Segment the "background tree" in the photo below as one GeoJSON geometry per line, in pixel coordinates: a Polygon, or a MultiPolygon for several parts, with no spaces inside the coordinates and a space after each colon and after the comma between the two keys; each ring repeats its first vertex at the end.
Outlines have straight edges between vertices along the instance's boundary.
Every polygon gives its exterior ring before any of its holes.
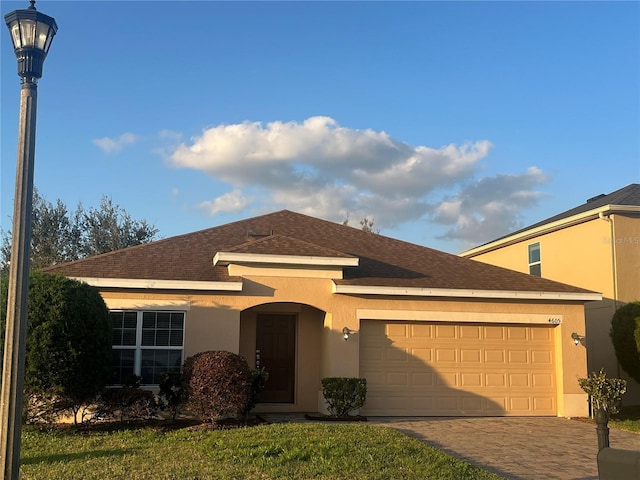
{"type": "Polygon", "coordinates": [[[618,308],[612,319],[610,333],[618,361],[621,367],[636,381],[640,383],[640,301],[636,301],[618,308]]]}
{"type": "MultiPolygon", "coordinates": [[[[134,220],[126,210],[113,202],[111,198],[103,195],[99,208],[92,207],[87,210],[80,203],[74,212],[70,212],[60,199],[56,200],[55,204],[48,201],[34,190],[32,224],[31,266],[37,269],[148,242],[154,240],[159,230],[145,220],[134,220]]],[[[11,241],[11,232],[2,232],[2,243],[0,247],[0,271],[7,271],[10,259],[11,241]]]]}
{"type": "MultiPolygon", "coordinates": [[[[81,407],[94,400],[96,396],[112,379],[112,326],[107,308],[97,288],[58,274],[54,275],[33,271],[30,278],[27,312],[27,330],[25,376],[25,393],[39,399],[41,407],[49,406],[57,410],[70,410],[75,417],[81,407]]],[[[4,348],[7,296],[7,277],[3,275],[0,296],[0,353],[4,348]]]]}
{"type": "MultiPolygon", "coordinates": [[[[366,214],[359,222],[363,231],[377,234],[381,233],[379,229],[374,227],[375,220],[372,217],[370,220],[366,214]]],[[[349,226],[350,219],[348,213],[347,216],[341,225],[349,226]]]]}
{"type": "MultiPolygon", "coordinates": [[[[77,245],[79,241],[79,232],[75,231],[67,208],[59,198],[54,205],[34,191],[32,222],[32,268],[41,268],[77,258],[77,245]]],[[[7,243],[10,249],[10,243],[7,239],[7,243]]]]}
{"type": "Polygon", "coordinates": [[[80,252],[80,257],[85,257],[116,250],[148,242],[154,239],[158,230],[145,220],[133,220],[126,210],[118,205],[114,204],[111,198],[103,196],[98,209],[92,207],[87,211],[82,210],[80,205],[80,221],[82,229],[82,238],[80,252]]]}

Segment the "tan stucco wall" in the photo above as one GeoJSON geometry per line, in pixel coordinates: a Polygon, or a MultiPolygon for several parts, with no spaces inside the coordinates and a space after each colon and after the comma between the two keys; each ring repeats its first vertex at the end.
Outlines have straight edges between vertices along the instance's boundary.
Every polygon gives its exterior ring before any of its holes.
{"type": "Polygon", "coordinates": [[[613,227],[613,237],[611,241],[614,251],[615,259],[617,300],[625,303],[640,300],[640,218],[616,214],[611,216],[613,227]]]}
{"type": "Polygon", "coordinates": [[[540,242],[542,277],[602,293],[606,297],[613,298],[613,277],[611,243],[608,239],[611,235],[609,222],[598,219],[546,234],[492,251],[471,257],[476,260],[529,274],[528,257],[528,245],[540,242]]]}
{"type": "Polygon", "coordinates": [[[241,354],[253,365],[255,342],[255,314],[265,311],[294,312],[298,315],[297,344],[297,386],[294,405],[261,406],[269,411],[313,411],[322,409],[320,379],[327,376],[359,376],[359,342],[357,333],[345,342],[341,333],[343,326],[358,331],[362,317],[357,313],[362,310],[389,311],[389,319],[394,319],[394,311],[420,311],[423,319],[458,318],[462,321],[490,321],[493,314],[502,321],[526,323],[528,316],[535,316],[538,322],[548,317],[561,319],[562,323],[556,327],[556,356],[559,416],[587,415],[586,402],[576,380],[586,374],[585,348],[574,346],[570,336],[572,332],[584,333],[584,307],[579,303],[535,302],[484,300],[361,296],[351,296],[332,293],[332,281],[319,278],[285,278],[274,276],[251,276],[243,279],[243,290],[242,294],[198,293],[132,293],[102,292],[107,304],[116,305],[120,308],[133,308],[137,305],[143,305],[147,308],[163,308],[164,304],[178,303],[188,305],[185,327],[185,357],[204,350],[227,350],[241,354]]]}
{"type": "Polygon", "coordinates": [[[629,384],[628,391],[623,400],[630,405],[640,403],[640,385],[628,377],[619,367],[609,335],[611,319],[617,308],[625,303],[640,299],[640,218],[632,215],[611,214],[607,219],[599,218],[472,257],[476,260],[528,273],[528,245],[540,241],[542,270],[543,277],[602,293],[603,301],[586,303],[586,342],[588,354],[588,372],[597,371],[604,367],[609,375],[627,379],[629,384]]]}

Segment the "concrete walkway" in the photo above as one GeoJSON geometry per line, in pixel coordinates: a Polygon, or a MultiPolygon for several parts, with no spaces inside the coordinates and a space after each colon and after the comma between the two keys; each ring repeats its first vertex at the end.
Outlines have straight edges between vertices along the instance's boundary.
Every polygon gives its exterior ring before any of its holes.
{"type": "MultiPolygon", "coordinates": [[[[369,423],[392,427],[450,454],[511,480],[598,480],[596,456],[598,451],[595,424],[555,417],[489,417],[485,418],[465,417],[369,417],[369,423]]],[[[610,429],[610,447],[640,451],[640,434],[610,429]]],[[[270,422],[291,421],[306,421],[302,415],[261,415],[270,422]]]]}

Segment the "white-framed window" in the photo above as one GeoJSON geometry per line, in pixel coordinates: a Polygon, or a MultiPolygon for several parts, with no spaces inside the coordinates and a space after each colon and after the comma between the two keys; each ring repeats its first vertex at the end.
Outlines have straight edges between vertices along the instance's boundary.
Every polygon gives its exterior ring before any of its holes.
{"type": "Polygon", "coordinates": [[[184,331],[185,312],[179,311],[143,311],[124,310],[110,312],[113,328],[113,357],[114,377],[112,383],[120,386],[130,375],[134,374],[142,377],[141,385],[158,385],[162,372],[180,372],[183,361],[184,331]]]}
{"type": "Polygon", "coordinates": [[[541,243],[538,242],[528,245],[528,256],[529,274],[537,276],[541,276],[541,259],[540,244],[541,243]]]}

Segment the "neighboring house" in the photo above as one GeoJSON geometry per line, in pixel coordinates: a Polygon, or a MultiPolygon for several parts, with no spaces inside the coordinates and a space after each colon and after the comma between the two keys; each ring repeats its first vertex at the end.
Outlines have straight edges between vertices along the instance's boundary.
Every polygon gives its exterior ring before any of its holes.
{"type": "MultiPolygon", "coordinates": [[[[596,371],[604,367],[609,375],[630,378],[619,368],[609,333],[611,319],[617,308],[629,302],[640,300],[640,184],[631,184],[612,193],[599,195],[588,200],[583,204],[523,229],[460,254],[460,256],[577,286],[602,293],[604,300],[586,303],[586,345],[589,371],[596,371]]],[[[640,403],[640,385],[630,380],[628,393],[622,399],[628,403],[640,403]]]]}
{"type": "Polygon", "coordinates": [[[114,384],[129,373],[141,374],[145,384],[156,384],[160,373],[168,369],[180,370],[184,358],[206,350],[225,350],[242,354],[251,367],[264,366],[270,375],[258,412],[324,412],[321,378],[338,376],[363,377],[368,381],[367,406],[360,411],[366,415],[432,415],[436,416],[521,415],[584,416],[588,412],[586,395],[579,389],[577,378],[586,375],[586,351],[575,346],[570,335],[584,332],[584,303],[602,297],[588,290],[472,261],[453,255],[289,211],[281,211],[52,267],[47,271],[60,272],[99,287],[114,321],[114,384]]]}

